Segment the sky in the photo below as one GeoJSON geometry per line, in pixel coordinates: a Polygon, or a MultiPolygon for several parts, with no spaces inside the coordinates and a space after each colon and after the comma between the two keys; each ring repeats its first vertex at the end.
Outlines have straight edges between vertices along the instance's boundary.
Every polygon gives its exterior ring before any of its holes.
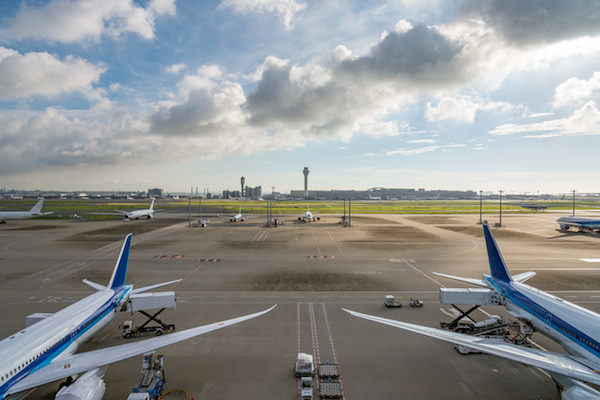
{"type": "Polygon", "coordinates": [[[599,192],[600,106],[600,4],[594,0],[408,0],[386,1],[364,0],[147,0],[9,0],[0,2],[0,188],[75,190],[142,190],[157,186],[171,192],[184,192],[196,187],[214,192],[238,188],[242,174],[248,186],[262,186],[264,193],[303,188],[302,168],[309,166],[309,189],[365,189],[379,187],[475,190],[536,193],[599,192]]]}

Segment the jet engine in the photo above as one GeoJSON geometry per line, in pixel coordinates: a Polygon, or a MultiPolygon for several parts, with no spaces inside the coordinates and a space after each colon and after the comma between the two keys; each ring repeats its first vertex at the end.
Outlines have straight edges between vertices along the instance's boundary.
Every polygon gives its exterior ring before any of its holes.
{"type": "Polygon", "coordinates": [[[57,393],[54,400],[102,400],[106,387],[102,378],[104,374],[105,368],[97,368],[87,372],[70,385],[62,387],[57,393]]]}

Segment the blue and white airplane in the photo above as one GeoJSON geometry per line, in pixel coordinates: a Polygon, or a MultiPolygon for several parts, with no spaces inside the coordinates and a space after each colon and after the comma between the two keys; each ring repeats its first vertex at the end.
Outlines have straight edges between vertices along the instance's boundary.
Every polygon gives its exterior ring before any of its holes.
{"type": "Polygon", "coordinates": [[[596,230],[600,232],[600,219],[587,218],[575,217],[561,217],[556,220],[562,230],[568,230],[572,227],[576,227],[581,232],[588,230],[592,231],[596,230]]]}
{"type": "Polygon", "coordinates": [[[309,205],[307,201],[307,208],[306,213],[302,216],[298,217],[298,221],[303,222],[310,222],[319,221],[320,219],[320,217],[316,216],[315,217],[309,209],[309,205]]]}
{"type": "Polygon", "coordinates": [[[535,330],[556,341],[563,346],[568,354],[557,353],[519,346],[496,339],[477,337],[388,319],[343,309],[351,315],[449,342],[462,345],[494,355],[546,370],[564,389],[561,399],[600,399],[600,393],[583,382],[600,385],[600,326],[600,315],[574,304],[522,283],[533,276],[535,272],[528,272],[511,277],[489,227],[483,226],[491,274],[483,274],[483,279],[471,279],[436,273],[436,275],[465,282],[490,289],[502,297],[509,313],[518,318],[531,324],[535,330]]]}
{"type": "Polygon", "coordinates": [[[132,234],[125,239],[113,273],[107,286],[83,280],[97,292],[16,333],[0,342],[0,399],[51,382],[83,374],[79,379],[59,392],[56,399],[101,399],[105,389],[102,376],[107,365],[203,334],[257,317],[273,309],[275,306],[260,312],[202,326],[159,337],[82,353],[74,354],[78,346],[111,321],[131,295],[180,281],[177,280],[135,289],[125,282],[132,234]]]}

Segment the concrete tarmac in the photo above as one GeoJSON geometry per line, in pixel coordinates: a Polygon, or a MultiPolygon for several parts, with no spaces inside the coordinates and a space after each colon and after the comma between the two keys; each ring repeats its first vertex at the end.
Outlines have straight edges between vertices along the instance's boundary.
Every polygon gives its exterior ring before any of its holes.
{"type": "MultiPolygon", "coordinates": [[[[320,362],[339,363],[345,399],[396,398],[425,399],[559,399],[554,383],[543,371],[487,355],[461,355],[448,343],[356,318],[342,311],[342,307],[366,313],[434,327],[452,319],[448,307],[439,304],[438,288],[468,286],[432,275],[432,271],[477,278],[489,271],[479,215],[355,215],[352,228],[341,227],[338,216],[323,216],[317,223],[300,223],[286,216],[284,226],[264,228],[264,216],[248,216],[246,222],[230,223],[227,217],[213,217],[207,228],[189,228],[181,215],[160,214],[150,221],[111,221],[43,220],[11,221],[0,226],[0,337],[5,337],[23,328],[26,316],[36,312],[54,312],[92,293],[81,281],[84,277],[99,283],[108,282],[126,232],[134,232],[127,281],[138,287],[180,278],[185,280],[173,287],[178,297],[177,309],[164,311],[162,319],[181,330],[255,312],[277,304],[277,308],[265,316],[164,348],[167,381],[166,389],[182,389],[195,399],[297,399],[297,382],[292,371],[298,351],[312,354],[320,362]],[[385,294],[391,294],[404,303],[414,296],[426,302],[423,308],[386,309],[382,304],[385,294]]],[[[595,311],[600,311],[600,264],[588,261],[600,257],[600,235],[559,232],[555,221],[561,214],[544,213],[503,216],[504,227],[493,230],[505,259],[514,274],[530,270],[538,274],[527,283],[595,311]]],[[[110,365],[106,374],[106,399],[125,399],[139,379],[142,356],[110,365]]],[[[132,315],[121,313],[82,347],[80,352],[125,343],[117,327],[132,315]]],[[[52,399],[59,383],[52,383],[34,390],[27,399],[52,399]]],[[[562,351],[561,347],[537,333],[532,337],[537,345],[553,351],[562,351]]],[[[503,307],[489,307],[472,315],[479,319],[487,318],[484,312],[509,318],[503,307]]],[[[141,323],[143,319],[136,315],[133,322],[141,323]]]]}

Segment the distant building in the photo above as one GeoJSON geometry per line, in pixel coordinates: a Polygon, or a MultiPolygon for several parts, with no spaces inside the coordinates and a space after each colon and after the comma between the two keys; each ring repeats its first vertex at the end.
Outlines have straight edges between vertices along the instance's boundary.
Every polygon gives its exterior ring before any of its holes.
{"type": "Polygon", "coordinates": [[[147,190],[148,194],[149,197],[160,198],[163,196],[163,189],[159,188],[152,188],[147,190]]]}
{"type": "Polygon", "coordinates": [[[262,196],[262,190],[261,186],[253,187],[246,186],[245,189],[245,197],[249,198],[256,199],[262,196]]]}
{"type": "Polygon", "coordinates": [[[222,195],[222,196],[224,199],[233,198],[240,198],[241,196],[241,195],[240,191],[235,190],[233,191],[227,190],[223,190],[222,195]]]}
{"type": "Polygon", "coordinates": [[[426,190],[421,188],[417,190],[410,188],[374,188],[367,190],[307,190],[308,196],[305,196],[305,191],[301,190],[291,190],[290,195],[293,198],[299,198],[306,197],[314,199],[339,200],[345,199],[360,200],[367,200],[376,197],[386,200],[394,199],[403,200],[411,200],[458,199],[462,200],[478,198],[476,191],[434,190],[426,190]]]}

